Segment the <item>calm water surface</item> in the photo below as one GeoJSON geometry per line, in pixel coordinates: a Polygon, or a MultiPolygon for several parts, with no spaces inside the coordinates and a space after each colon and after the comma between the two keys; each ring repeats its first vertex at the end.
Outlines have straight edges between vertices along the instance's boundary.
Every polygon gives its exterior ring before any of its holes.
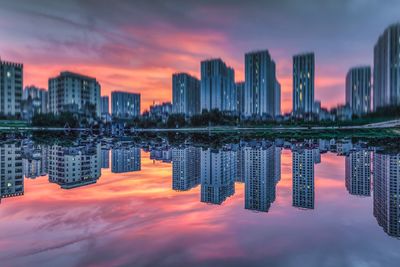
{"type": "Polygon", "coordinates": [[[319,144],[308,145],[298,144],[285,149],[274,143],[264,142],[229,146],[217,149],[186,147],[164,147],[157,149],[144,150],[129,144],[111,147],[99,144],[67,147],[12,143],[0,144],[1,154],[0,257],[1,266],[398,266],[400,259],[400,202],[400,155],[376,152],[362,148],[347,147],[341,156],[337,156],[338,146],[333,154],[319,144]]]}

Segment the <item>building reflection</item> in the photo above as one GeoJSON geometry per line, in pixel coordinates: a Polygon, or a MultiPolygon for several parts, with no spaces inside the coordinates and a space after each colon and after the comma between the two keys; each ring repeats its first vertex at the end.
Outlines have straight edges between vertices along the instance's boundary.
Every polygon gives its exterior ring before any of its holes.
{"type": "Polygon", "coordinates": [[[202,149],[200,158],[201,190],[201,202],[216,204],[221,204],[229,197],[233,195],[235,191],[234,180],[237,173],[237,152],[227,149],[209,149],[202,149]]]}
{"type": "Polygon", "coordinates": [[[358,151],[352,151],[347,154],[345,161],[345,182],[347,191],[352,195],[361,196],[371,196],[371,152],[364,150],[360,150],[358,151]]]}
{"type": "Polygon", "coordinates": [[[196,147],[186,147],[184,148],[174,148],[171,150],[172,156],[172,189],[179,191],[186,191],[191,189],[195,187],[200,184],[200,159],[201,149],[196,147]]]}
{"type": "Polygon", "coordinates": [[[23,166],[23,173],[26,178],[34,179],[38,177],[47,175],[48,171],[47,169],[48,150],[46,145],[36,145],[30,144],[23,148],[23,160],[22,158],[23,166]]]}
{"type": "Polygon", "coordinates": [[[306,144],[302,144],[296,145],[292,148],[292,186],[293,190],[292,199],[292,205],[299,208],[304,209],[314,209],[315,188],[314,183],[314,164],[321,162],[320,152],[318,147],[311,147],[306,144]]]}
{"type": "Polygon", "coordinates": [[[86,145],[80,145],[68,147],[64,147],[57,145],[53,145],[49,147],[48,152],[49,178],[50,182],[59,184],[64,189],[69,189],[96,183],[101,174],[101,148],[100,144],[88,144],[86,145]]]}
{"type": "Polygon", "coordinates": [[[112,173],[123,173],[136,171],[140,171],[141,169],[141,152],[140,148],[134,147],[120,147],[112,149],[112,170],[111,168],[112,173]]]}
{"type": "Polygon", "coordinates": [[[104,169],[108,169],[110,166],[110,149],[108,148],[101,148],[101,168],[104,169]]]}
{"type": "Polygon", "coordinates": [[[400,236],[400,154],[389,155],[385,154],[375,153],[373,157],[373,168],[374,172],[373,179],[374,188],[373,201],[373,213],[378,223],[388,235],[399,238],[400,236]]]}
{"type": "Polygon", "coordinates": [[[165,163],[171,163],[172,159],[172,149],[168,148],[162,148],[152,149],[150,152],[150,159],[153,160],[157,161],[161,161],[165,163]]]}
{"type": "Polygon", "coordinates": [[[6,144],[0,144],[0,198],[7,198],[12,197],[19,196],[24,194],[24,183],[22,161],[22,149],[20,143],[6,143],[6,144]]]}
{"type": "Polygon", "coordinates": [[[245,186],[245,209],[246,209],[264,212],[268,212],[271,205],[275,200],[276,192],[276,184],[280,179],[280,166],[278,172],[276,164],[280,163],[280,149],[278,150],[272,143],[258,142],[253,142],[242,148],[243,156],[243,163],[245,186]]]}

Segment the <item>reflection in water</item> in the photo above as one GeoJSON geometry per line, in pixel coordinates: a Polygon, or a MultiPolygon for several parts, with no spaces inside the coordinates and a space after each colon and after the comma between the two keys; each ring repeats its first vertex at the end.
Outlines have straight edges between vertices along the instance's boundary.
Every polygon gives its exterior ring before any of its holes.
{"type": "Polygon", "coordinates": [[[373,212],[378,223],[388,235],[396,237],[400,237],[400,154],[388,155],[377,153],[376,152],[373,158],[374,172],[374,176],[373,183],[374,181],[373,212]]]}
{"type": "Polygon", "coordinates": [[[187,147],[183,148],[173,148],[171,154],[172,152],[172,189],[179,191],[186,191],[197,186],[200,182],[200,157],[201,149],[194,147],[187,147]]]}
{"type": "Polygon", "coordinates": [[[227,198],[233,195],[235,191],[234,184],[234,178],[237,172],[236,170],[237,166],[237,152],[232,150],[224,149],[202,149],[200,158],[201,188],[201,202],[216,204],[222,204],[225,200],[227,198]]]}
{"type": "Polygon", "coordinates": [[[314,181],[314,164],[321,161],[320,158],[320,152],[318,148],[303,147],[303,145],[293,147],[292,154],[292,172],[293,194],[292,199],[294,208],[295,207],[306,209],[314,209],[314,200],[315,196],[314,181]]]}
{"type": "MultiPolygon", "coordinates": [[[[369,196],[373,193],[373,198],[349,198],[356,207],[358,201],[370,201],[377,222],[389,236],[400,237],[400,154],[385,154],[350,143],[333,140],[309,140],[301,143],[261,141],[242,141],[238,144],[225,145],[218,148],[209,148],[181,145],[172,147],[168,144],[153,146],[144,145],[148,150],[152,165],[147,165],[148,158],[144,152],[144,169],[140,174],[136,173],[139,179],[131,186],[110,190],[113,194],[122,188],[138,190],[139,194],[150,196],[149,206],[154,205],[158,197],[162,198],[162,192],[168,191],[168,201],[172,201],[172,206],[161,207],[165,212],[179,205],[182,213],[189,206],[202,205],[195,208],[199,212],[207,212],[212,208],[198,202],[220,205],[236,193],[235,197],[229,199],[229,203],[238,203],[238,205],[226,205],[226,214],[233,206],[252,211],[268,212],[268,220],[261,223],[269,223],[279,219],[276,214],[280,214],[284,218],[299,218],[294,207],[313,211],[315,207],[315,197],[317,193],[319,205],[329,208],[346,199],[343,195],[369,196]],[[342,163],[331,155],[323,156],[322,173],[316,165],[321,162],[321,154],[329,151],[342,156],[345,163],[345,177],[342,172],[334,173],[342,163]],[[149,174],[154,180],[150,183],[143,186],[145,179],[140,175],[150,169],[154,171],[149,174]],[[180,195],[186,202],[188,197],[192,203],[173,205],[175,195],[180,195]],[[159,173],[168,176],[169,181],[161,180],[156,182],[159,173]],[[152,188],[159,182],[167,184],[166,188],[152,188]],[[332,178],[326,179],[327,172],[332,178]],[[332,177],[340,178],[339,182],[332,177]],[[327,205],[328,200],[333,203],[327,205]],[[328,167],[333,166],[333,170],[328,167]]],[[[111,173],[123,173],[141,171],[142,151],[139,146],[129,143],[106,144],[102,148],[101,143],[80,143],[66,147],[58,145],[39,145],[29,140],[19,143],[4,143],[0,145],[1,180],[0,184],[1,198],[24,195],[24,182],[23,175],[28,178],[34,178],[48,174],[48,180],[59,185],[64,189],[70,189],[97,183],[100,185],[93,189],[89,186],[84,189],[93,194],[93,201],[97,201],[95,190],[108,190],[107,183],[119,182],[111,180],[118,176],[111,174],[106,184],[99,180],[102,169],[111,169],[111,173]]],[[[31,185],[48,181],[41,179],[26,182],[31,185]]],[[[256,216],[247,211],[243,216],[256,216]]],[[[320,215],[322,208],[312,213],[320,215]]],[[[318,220],[310,215],[306,220],[318,220]]],[[[367,214],[371,218],[371,210],[367,214]]],[[[72,191],[62,191],[68,194],[72,191]]],[[[341,208],[344,213],[347,208],[341,208]]],[[[133,195],[128,198],[138,197],[133,195]]],[[[235,210],[235,214],[241,211],[235,210]]]]}
{"type": "Polygon", "coordinates": [[[111,171],[114,173],[123,173],[136,171],[140,171],[141,169],[141,159],[140,148],[134,147],[117,147],[119,148],[114,148],[112,151],[112,167],[111,171]]]}
{"type": "Polygon", "coordinates": [[[349,153],[346,157],[345,164],[345,180],[346,188],[349,193],[353,195],[362,196],[370,196],[371,192],[371,151],[361,150],[359,151],[353,151],[349,153]]]}
{"type": "Polygon", "coordinates": [[[49,157],[48,161],[49,167],[49,181],[58,184],[65,189],[69,189],[95,183],[99,178],[101,174],[101,148],[100,144],[89,144],[87,145],[82,145],[70,147],[64,147],[57,145],[50,146],[48,152],[49,157]]]}
{"type": "Polygon", "coordinates": [[[267,212],[272,204],[275,200],[275,189],[278,173],[275,169],[275,162],[278,158],[276,149],[274,145],[270,143],[261,143],[251,143],[243,149],[245,185],[245,209],[267,212]]]}
{"type": "Polygon", "coordinates": [[[7,143],[0,145],[0,199],[5,198],[23,195],[24,193],[24,184],[22,162],[22,152],[20,144],[7,143]]]}

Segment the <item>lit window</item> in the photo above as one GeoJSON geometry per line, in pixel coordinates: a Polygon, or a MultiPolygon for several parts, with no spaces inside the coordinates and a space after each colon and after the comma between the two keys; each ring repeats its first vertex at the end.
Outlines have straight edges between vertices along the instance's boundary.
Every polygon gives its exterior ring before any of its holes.
{"type": "Polygon", "coordinates": [[[10,78],[11,76],[11,74],[8,70],[7,72],[7,77],[10,78]]]}

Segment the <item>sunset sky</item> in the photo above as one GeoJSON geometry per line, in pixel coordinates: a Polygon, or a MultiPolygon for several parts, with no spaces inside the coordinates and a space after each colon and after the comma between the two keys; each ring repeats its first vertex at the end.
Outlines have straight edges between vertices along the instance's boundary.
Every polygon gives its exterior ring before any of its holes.
{"type": "Polygon", "coordinates": [[[171,75],[175,72],[187,72],[199,77],[200,61],[208,58],[219,57],[235,69],[237,82],[244,79],[244,53],[254,50],[268,49],[277,64],[277,76],[282,85],[282,108],[284,112],[291,110],[292,72],[292,55],[300,52],[313,51],[316,57],[316,78],[315,95],[326,108],[344,102],[344,87],[346,71],[352,66],[372,64],[373,56],[373,47],[378,37],[388,25],[400,20],[400,1],[392,0],[381,1],[375,0],[282,0],[278,1],[256,0],[196,0],[133,0],[73,0],[65,1],[43,0],[0,0],[0,58],[24,63],[24,85],[31,84],[47,88],[48,78],[64,70],[74,71],[98,78],[102,88],[102,95],[109,95],[114,89],[142,93],[142,110],[147,109],[151,102],[171,101],[171,75]]]}

